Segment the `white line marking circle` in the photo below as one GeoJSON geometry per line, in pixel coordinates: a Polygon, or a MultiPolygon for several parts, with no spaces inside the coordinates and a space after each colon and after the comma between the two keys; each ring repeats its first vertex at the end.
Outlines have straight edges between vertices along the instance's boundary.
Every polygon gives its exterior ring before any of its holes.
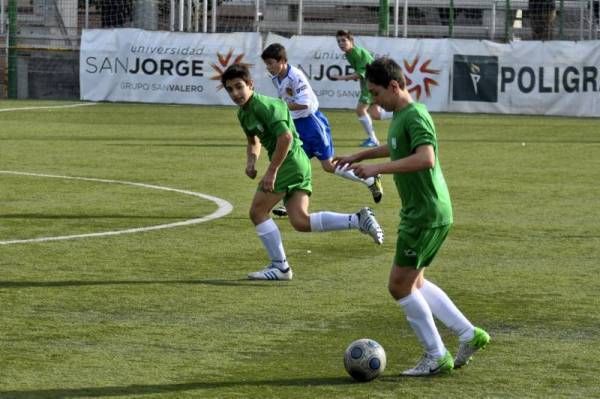
{"type": "Polygon", "coordinates": [[[12,171],[0,170],[0,174],[20,175],[38,177],[88,181],[113,184],[120,184],[173,192],[189,195],[211,201],[218,205],[218,209],[214,212],[206,216],[172,223],[144,227],[94,233],[47,237],[42,237],[29,239],[11,240],[0,241],[0,245],[53,241],[118,235],[135,233],[156,230],[186,226],[205,222],[222,217],[232,212],[233,208],[232,204],[220,198],[200,193],[161,186],[148,184],[117,180],[82,177],[57,175],[12,171]]]}
{"type": "Polygon", "coordinates": [[[24,111],[31,110],[47,109],[70,108],[85,106],[95,105],[98,103],[79,103],[75,104],[58,105],[50,106],[32,106],[28,107],[8,108],[0,109],[0,112],[24,111]]]}

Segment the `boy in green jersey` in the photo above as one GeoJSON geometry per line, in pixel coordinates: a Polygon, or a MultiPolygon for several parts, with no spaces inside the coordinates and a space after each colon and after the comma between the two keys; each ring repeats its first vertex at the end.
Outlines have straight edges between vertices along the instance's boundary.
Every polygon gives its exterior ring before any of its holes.
{"type": "Polygon", "coordinates": [[[359,120],[368,137],[361,145],[363,147],[375,147],[379,145],[373,126],[372,119],[378,120],[391,118],[393,114],[382,109],[373,102],[367,87],[367,83],[365,77],[366,66],[373,61],[373,57],[366,49],[355,44],[353,35],[349,31],[343,30],[339,30],[336,35],[336,39],[339,47],[345,54],[347,60],[354,70],[354,74],[336,76],[331,78],[333,80],[341,80],[345,81],[352,80],[359,80],[361,93],[357,104],[356,111],[359,120]]]}
{"type": "Polygon", "coordinates": [[[474,353],[486,346],[491,338],[482,328],[474,327],[449,298],[442,289],[424,277],[424,269],[430,265],[445,239],[453,222],[451,200],[438,158],[438,145],[434,123],[425,106],[413,101],[407,89],[402,69],[395,61],[381,57],[366,67],[366,77],[369,90],[375,102],[388,111],[394,112],[386,144],[348,156],[335,158],[340,165],[348,165],[362,178],[379,174],[392,174],[402,203],[395,256],[388,283],[390,293],[404,311],[408,321],[426,352],[416,366],[402,373],[409,376],[425,376],[443,373],[467,364],[474,353]],[[453,359],[447,350],[434,323],[434,316],[455,333],[460,341],[457,356],[453,359]],[[391,161],[377,164],[360,164],[361,160],[389,157],[391,161]]]}
{"type": "Polygon", "coordinates": [[[245,174],[253,180],[257,175],[256,162],[263,146],[268,152],[269,164],[259,183],[250,208],[250,217],[270,259],[270,263],[259,271],[248,274],[248,279],[265,280],[292,280],[292,271],[286,259],[279,229],[270,216],[271,209],[283,199],[291,225],[298,231],[305,232],[357,229],[363,233],[370,235],[377,245],[383,243],[383,232],[371,209],[366,207],[353,214],[344,214],[329,212],[308,213],[309,199],[312,189],[311,164],[302,146],[287,105],[283,100],[262,95],[254,91],[254,86],[247,65],[234,64],[226,69],[221,78],[222,83],[231,98],[239,107],[237,116],[247,139],[246,153],[247,157],[245,174]]]}

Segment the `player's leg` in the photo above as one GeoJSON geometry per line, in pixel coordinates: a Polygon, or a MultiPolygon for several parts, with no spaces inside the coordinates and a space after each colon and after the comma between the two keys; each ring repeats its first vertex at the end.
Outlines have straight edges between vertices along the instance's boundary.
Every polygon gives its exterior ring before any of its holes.
{"type": "MultiPolygon", "coordinates": [[[[489,343],[490,338],[487,332],[480,328],[474,327],[442,289],[427,279],[422,278],[418,282],[417,286],[431,309],[433,315],[458,336],[460,344],[454,362],[455,368],[459,368],[468,363],[473,354],[480,349],[482,349],[489,343]]],[[[450,230],[451,226],[442,228],[432,229],[428,244],[424,249],[428,257],[423,261],[430,264],[445,240],[450,230]]]]}
{"type": "Polygon", "coordinates": [[[407,320],[424,349],[424,354],[415,367],[404,371],[402,375],[413,376],[427,376],[451,371],[453,367],[453,361],[452,357],[445,347],[434,321],[432,312],[430,308],[418,287],[423,278],[424,269],[432,259],[431,252],[436,253],[441,242],[431,243],[433,237],[438,229],[426,229],[402,224],[399,229],[394,264],[390,273],[388,289],[391,295],[403,309],[407,320]]]}
{"type": "Polygon", "coordinates": [[[266,192],[257,190],[253,199],[250,210],[250,219],[254,224],[258,235],[269,256],[270,262],[266,267],[256,272],[247,274],[249,279],[266,280],[290,280],[292,277],[292,272],[286,258],[279,229],[277,225],[269,215],[271,210],[283,197],[284,193],[276,193],[266,192]]]}
{"type": "Polygon", "coordinates": [[[424,270],[406,266],[393,265],[390,274],[388,286],[390,293],[402,308],[408,322],[424,349],[424,354],[415,367],[406,370],[401,374],[409,376],[428,376],[451,371],[453,367],[452,357],[445,347],[434,321],[430,308],[420,292],[415,286],[416,281],[424,270]]]}
{"type": "Polygon", "coordinates": [[[378,245],[383,243],[384,235],[383,231],[370,208],[363,208],[356,213],[339,213],[327,211],[308,213],[309,201],[308,195],[304,192],[300,191],[294,191],[290,196],[286,203],[288,214],[288,218],[295,230],[302,232],[323,232],[356,229],[363,233],[369,235],[378,245]]]}
{"type": "Polygon", "coordinates": [[[384,109],[379,106],[375,104],[371,104],[368,109],[368,112],[372,119],[377,120],[384,120],[391,119],[393,116],[393,112],[389,111],[385,111],[384,109]]]}
{"type": "Polygon", "coordinates": [[[361,145],[363,147],[375,147],[379,145],[379,142],[376,136],[372,120],[370,116],[367,111],[369,106],[368,102],[363,102],[359,101],[356,108],[356,112],[359,121],[364,130],[367,135],[367,139],[362,142],[361,145]]]}
{"type": "MultiPolygon", "coordinates": [[[[329,162],[328,168],[334,167],[334,173],[337,175],[352,181],[360,182],[366,185],[370,192],[372,196],[375,203],[379,203],[381,201],[383,194],[383,190],[382,179],[381,175],[371,177],[364,179],[359,177],[354,174],[353,170],[349,169],[348,165],[341,166],[337,167],[333,164],[331,158],[325,162],[329,162]]],[[[324,169],[326,168],[323,161],[321,161],[324,169]]]]}
{"type": "Polygon", "coordinates": [[[454,367],[459,368],[468,363],[475,352],[484,348],[490,342],[490,337],[488,333],[481,328],[473,326],[443,290],[429,280],[424,279],[423,283],[419,290],[427,302],[432,311],[433,315],[458,336],[459,340],[459,347],[454,362],[454,367]]]}
{"type": "Polygon", "coordinates": [[[311,116],[304,118],[296,119],[295,122],[297,129],[303,142],[303,148],[309,158],[316,157],[320,162],[323,169],[327,172],[332,173],[348,180],[363,183],[368,187],[376,203],[381,201],[383,193],[383,189],[380,175],[373,177],[363,179],[355,175],[353,171],[347,167],[336,168],[336,165],[332,161],[334,153],[334,144],[331,133],[329,122],[325,115],[318,111],[311,116]]]}

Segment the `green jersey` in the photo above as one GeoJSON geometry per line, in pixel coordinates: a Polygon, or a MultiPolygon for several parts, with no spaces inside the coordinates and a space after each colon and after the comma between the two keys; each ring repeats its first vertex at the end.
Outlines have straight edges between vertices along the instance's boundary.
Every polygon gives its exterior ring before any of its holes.
{"type": "Polygon", "coordinates": [[[277,137],[287,132],[291,132],[293,136],[293,141],[290,149],[290,153],[301,147],[302,143],[297,132],[287,105],[282,99],[265,96],[255,92],[244,106],[239,108],[238,113],[238,118],[242,128],[247,136],[257,136],[261,142],[262,146],[266,148],[270,160],[276,147],[277,137]]]}
{"type": "Polygon", "coordinates": [[[433,168],[410,173],[394,173],[394,181],[402,202],[402,207],[400,212],[401,224],[407,224],[422,227],[436,227],[451,224],[453,219],[450,195],[444,178],[438,157],[438,147],[434,123],[424,104],[412,103],[403,109],[394,113],[393,119],[389,127],[387,143],[389,148],[391,161],[404,158],[410,155],[421,145],[432,145],[435,153],[436,160],[433,168]]]}
{"type": "Polygon", "coordinates": [[[310,194],[312,190],[312,181],[310,161],[302,148],[302,144],[287,105],[282,99],[265,96],[255,92],[245,105],[238,110],[238,118],[245,135],[258,137],[263,147],[267,150],[270,161],[277,145],[277,140],[280,135],[290,132],[293,136],[293,140],[287,155],[279,169],[275,183],[275,192],[284,192],[288,193],[284,199],[286,201],[290,193],[296,190],[302,190],[310,194]]]}
{"type": "Polygon", "coordinates": [[[361,80],[365,78],[366,70],[366,66],[373,62],[374,59],[370,52],[363,48],[355,45],[350,51],[346,53],[346,58],[348,62],[353,68],[358,75],[360,76],[361,80]]]}

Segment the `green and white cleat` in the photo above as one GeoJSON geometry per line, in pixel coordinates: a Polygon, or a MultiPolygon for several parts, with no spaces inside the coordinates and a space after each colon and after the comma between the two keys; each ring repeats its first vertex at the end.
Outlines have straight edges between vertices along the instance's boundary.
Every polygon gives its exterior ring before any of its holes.
{"type": "Polygon", "coordinates": [[[475,326],[474,336],[471,341],[460,343],[458,351],[456,356],[454,360],[454,368],[457,369],[467,364],[471,359],[474,353],[481,349],[484,349],[490,341],[490,337],[488,333],[484,330],[475,326]]]}
{"type": "Polygon", "coordinates": [[[373,199],[375,203],[379,203],[381,200],[383,195],[383,191],[382,180],[381,175],[378,175],[374,177],[374,183],[368,187],[372,195],[373,199]]]}
{"type": "Polygon", "coordinates": [[[446,351],[445,355],[437,359],[432,357],[426,353],[420,359],[416,366],[401,373],[401,375],[415,377],[420,377],[431,376],[439,374],[446,374],[451,372],[455,366],[450,352],[446,351]]]}

